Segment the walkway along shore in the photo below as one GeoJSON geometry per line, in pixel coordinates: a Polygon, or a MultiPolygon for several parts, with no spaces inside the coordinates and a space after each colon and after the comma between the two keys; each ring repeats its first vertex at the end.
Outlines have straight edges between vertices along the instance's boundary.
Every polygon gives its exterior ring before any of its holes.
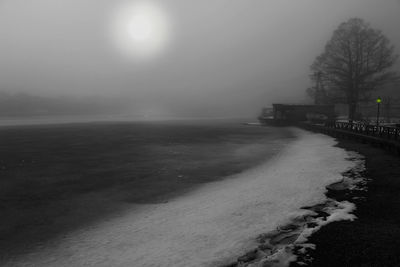
{"type": "Polygon", "coordinates": [[[367,134],[355,125],[350,129],[338,124],[339,127],[311,125],[302,124],[301,128],[324,133],[336,137],[339,142],[338,146],[347,150],[357,152],[364,156],[365,164],[365,169],[362,175],[367,181],[367,191],[355,191],[343,193],[330,191],[328,196],[339,201],[348,200],[356,204],[357,208],[353,213],[358,217],[354,222],[342,221],[327,225],[314,234],[309,241],[316,245],[316,250],[309,252],[313,261],[307,265],[313,267],[348,266],[354,267],[363,266],[385,267],[400,266],[400,207],[400,175],[399,148],[400,142],[399,131],[394,132],[397,136],[385,131],[387,127],[381,128],[383,131],[367,134]]]}
{"type": "Polygon", "coordinates": [[[334,122],[325,125],[321,125],[305,123],[300,123],[296,125],[307,130],[323,133],[341,139],[350,139],[358,141],[364,144],[369,144],[380,147],[384,149],[394,153],[400,155],[400,128],[380,126],[367,125],[355,123],[339,122],[334,122]]]}
{"type": "Polygon", "coordinates": [[[344,194],[336,194],[328,196],[336,199],[343,200],[351,199],[357,208],[353,213],[357,218],[354,222],[342,221],[327,225],[317,232],[310,238],[310,242],[316,245],[316,250],[311,252],[311,256],[314,260],[309,266],[315,267],[346,266],[357,267],[362,266],[387,267],[400,265],[400,200],[399,196],[400,190],[400,170],[399,157],[386,150],[366,144],[359,143],[349,139],[339,139],[338,146],[351,151],[356,151],[365,157],[365,169],[363,175],[367,181],[367,191],[355,191],[344,194]]]}

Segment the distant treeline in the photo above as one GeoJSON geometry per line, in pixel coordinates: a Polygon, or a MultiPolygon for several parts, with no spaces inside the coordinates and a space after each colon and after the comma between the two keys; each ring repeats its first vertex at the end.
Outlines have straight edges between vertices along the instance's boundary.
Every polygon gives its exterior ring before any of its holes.
{"type": "Polygon", "coordinates": [[[15,116],[33,116],[82,115],[118,114],[124,113],[129,107],[129,102],[124,100],[99,97],[45,97],[33,95],[25,93],[21,93],[11,94],[13,93],[0,92],[0,117],[15,116]]]}

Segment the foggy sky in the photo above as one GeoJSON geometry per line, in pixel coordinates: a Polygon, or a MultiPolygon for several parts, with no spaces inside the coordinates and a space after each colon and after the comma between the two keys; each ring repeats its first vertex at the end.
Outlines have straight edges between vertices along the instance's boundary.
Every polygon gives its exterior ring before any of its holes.
{"type": "Polygon", "coordinates": [[[316,56],[322,52],[325,44],[340,23],[352,17],[360,17],[383,31],[400,53],[400,0],[218,0],[212,1],[164,0],[159,2],[170,18],[172,27],[171,43],[160,56],[144,62],[123,54],[112,44],[109,29],[112,11],[124,1],[93,0],[1,0],[0,8],[0,91],[23,92],[45,96],[71,96],[92,95],[132,100],[132,113],[140,114],[182,116],[251,116],[258,113],[260,108],[275,102],[301,102],[306,100],[305,89],[310,86],[309,67],[316,56]]]}

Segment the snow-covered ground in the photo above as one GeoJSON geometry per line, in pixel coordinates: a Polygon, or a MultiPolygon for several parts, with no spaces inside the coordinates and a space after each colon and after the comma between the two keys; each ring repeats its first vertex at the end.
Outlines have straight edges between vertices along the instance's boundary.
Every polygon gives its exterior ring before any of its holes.
{"type": "Polygon", "coordinates": [[[26,266],[205,266],[213,266],[229,262],[255,245],[255,237],[262,233],[275,229],[278,224],[297,212],[300,207],[319,203],[325,200],[325,186],[342,178],[340,173],[354,166],[354,162],[346,160],[347,152],[334,146],[335,140],[327,136],[296,130],[298,140],[291,143],[274,158],[264,164],[219,182],[208,183],[196,190],[176,198],[166,203],[139,205],[124,214],[71,233],[66,236],[55,246],[43,248],[35,252],[17,259],[9,265],[26,266]]]}

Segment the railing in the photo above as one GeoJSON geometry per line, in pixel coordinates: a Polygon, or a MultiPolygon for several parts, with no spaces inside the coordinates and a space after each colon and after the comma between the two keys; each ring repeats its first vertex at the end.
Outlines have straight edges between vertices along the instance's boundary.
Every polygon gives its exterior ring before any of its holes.
{"type": "Polygon", "coordinates": [[[341,130],[348,131],[364,135],[377,137],[396,141],[400,141],[400,129],[396,127],[381,126],[371,125],[360,123],[338,122],[325,123],[325,127],[332,128],[341,130]]]}

